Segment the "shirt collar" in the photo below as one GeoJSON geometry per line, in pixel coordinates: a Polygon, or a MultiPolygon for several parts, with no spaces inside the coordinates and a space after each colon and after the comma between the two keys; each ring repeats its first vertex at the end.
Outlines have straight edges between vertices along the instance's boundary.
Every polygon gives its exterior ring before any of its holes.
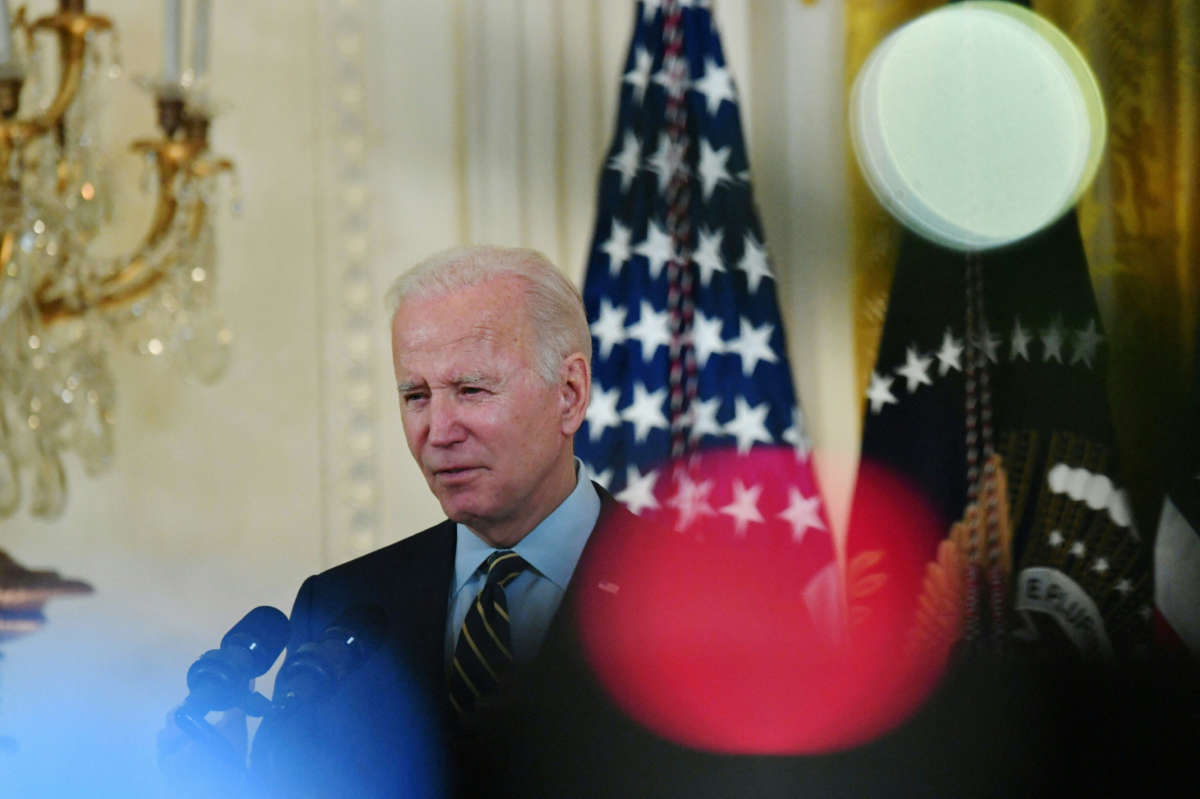
{"type": "MultiPolygon", "coordinates": [[[[530,531],[513,549],[539,573],[561,589],[565,590],[597,519],[601,508],[601,501],[580,460],[575,458],[575,468],[577,477],[576,486],[557,508],[530,531]]],[[[474,574],[489,555],[498,550],[483,540],[461,522],[456,527],[457,544],[456,549],[454,583],[452,595],[456,595],[474,574]]]]}

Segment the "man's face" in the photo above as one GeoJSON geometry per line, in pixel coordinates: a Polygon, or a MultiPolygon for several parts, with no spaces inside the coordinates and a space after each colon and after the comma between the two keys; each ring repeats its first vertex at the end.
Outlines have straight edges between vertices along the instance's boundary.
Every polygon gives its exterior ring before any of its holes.
{"type": "Polygon", "coordinates": [[[447,516],[465,524],[496,545],[511,545],[560,503],[565,479],[573,483],[569,387],[546,383],[533,367],[530,325],[526,319],[524,294],[518,279],[503,276],[466,289],[402,302],[393,320],[393,359],[407,444],[447,516]]]}

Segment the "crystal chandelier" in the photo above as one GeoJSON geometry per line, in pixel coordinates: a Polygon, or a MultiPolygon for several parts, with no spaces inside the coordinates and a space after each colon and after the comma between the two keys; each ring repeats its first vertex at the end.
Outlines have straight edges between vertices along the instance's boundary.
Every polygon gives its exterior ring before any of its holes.
{"type": "Polygon", "coordinates": [[[102,83],[116,78],[120,70],[115,31],[108,17],[86,13],[85,0],[60,0],[56,14],[28,20],[22,7],[9,21],[5,0],[0,0],[0,141],[0,411],[0,519],[13,513],[26,500],[31,515],[52,520],[63,512],[67,496],[63,455],[73,451],[89,476],[103,472],[112,460],[115,383],[108,354],[123,347],[152,359],[168,359],[187,376],[205,382],[216,380],[227,366],[231,334],[213,304],[215,268],[214,211],[221,175],[233,171],[230,161],[210,155],[207,138],[212,111],[206,87],[208,0],[196,0],[192,69],[179,70],[180,0],[166,0],[165,52],[163,77],[140,81],[156,101],[161,136],[131,144],[146,159],[146,185],[157,193],[147,233],[133,252],[113,257],[93,255],[89,246],[110,220],[110,199],[98,147],[102,83]]]}

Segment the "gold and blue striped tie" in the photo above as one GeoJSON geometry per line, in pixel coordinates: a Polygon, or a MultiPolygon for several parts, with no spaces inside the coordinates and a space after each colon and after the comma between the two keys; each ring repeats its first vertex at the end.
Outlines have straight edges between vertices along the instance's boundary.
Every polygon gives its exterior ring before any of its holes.
{"type": "Polygon", "coordinates": [[[482,567],[486,570],[486,582],[466,614],[449,668],[449,698],[460,720],[470,716],[480,698],[490,693],[502,679],[512,661],[510,626],[505,589],[529,564],[511,550],[501,550],[490,555],[482,567]]]}

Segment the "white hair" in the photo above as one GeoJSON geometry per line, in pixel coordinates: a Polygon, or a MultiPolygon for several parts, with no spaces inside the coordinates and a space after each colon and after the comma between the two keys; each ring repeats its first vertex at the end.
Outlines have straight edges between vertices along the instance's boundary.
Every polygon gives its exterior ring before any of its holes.
{"type": "Polygon", "coordinates": [[[578,290],[545,255],[533,249],[490,246],[474,246],[448,249],[425,258],[396,278],[384,297],[390,320],[403,302],[416,298],[430,297],[473,286],[501,277],[515,277],[523,282],[526,298],[525,311],[534,333],[534,363],[536,371],[548,382],[558,381],[562,360],[577,351],[590,362],[592,353],[591,337],[582,300],[578,290]]]}

